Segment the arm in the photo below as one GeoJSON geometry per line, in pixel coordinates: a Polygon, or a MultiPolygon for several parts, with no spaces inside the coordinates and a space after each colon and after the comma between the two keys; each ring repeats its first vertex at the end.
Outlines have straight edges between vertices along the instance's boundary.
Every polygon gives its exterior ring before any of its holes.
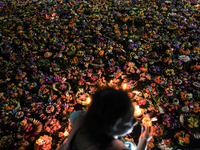
{"type": "Polygon", "coordinates": [[[139,142],[137,148],[137,150],[146,150],[147,148],[148,142],[148,140],[149,142],[152,137],[152,132],[153,132],[151,128],[152,127],[148,127],[146,126],[141,128],[143,132],[141,133],[139,142]]]}

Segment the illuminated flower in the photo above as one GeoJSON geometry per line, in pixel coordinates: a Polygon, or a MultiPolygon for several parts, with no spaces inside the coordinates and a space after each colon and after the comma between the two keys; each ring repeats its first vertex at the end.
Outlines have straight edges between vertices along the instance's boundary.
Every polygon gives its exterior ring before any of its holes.
{"type": "Polygon", "coordinates": [[[142,99],[138,100],[138,105],[145,105],[147,101],[146,99],[142,99]]]}
{"type": "Polygon", "coordinates": [[[50,150],[51,148],[52,141],[52,137],[47,136],[49,135],[43,135],[45,136],[40,136],[36,141],[35,145],[34,145],[36,150],[42,149],[45,150],[50,150]]]}

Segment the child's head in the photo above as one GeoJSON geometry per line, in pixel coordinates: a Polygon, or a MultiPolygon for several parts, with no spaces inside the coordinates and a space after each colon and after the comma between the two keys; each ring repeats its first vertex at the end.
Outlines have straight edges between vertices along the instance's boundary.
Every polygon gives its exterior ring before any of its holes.
{"type": "Polygon", "coordinates": [[[90,135],[93,134],[91,135],[99,136],[96,134],[103,135],[109,137],[120,136],[124,136],[132,131],[133,127],[134,118],[133,113],[134,115],[134,108],[130,99],[127,92],[122,90],[116,90],[115,88],[107,87],[106,87],[95,92],[93,96],[92,97],[92,101],[86,117],[85,120],[86,129],[88,130],[90,135]]]}

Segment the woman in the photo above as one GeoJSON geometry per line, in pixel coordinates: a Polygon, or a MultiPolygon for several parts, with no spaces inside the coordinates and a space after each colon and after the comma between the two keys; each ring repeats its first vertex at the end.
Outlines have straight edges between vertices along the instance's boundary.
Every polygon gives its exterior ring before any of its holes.
{"type": "MultiPolygon", "coordinates": [[[[129,148],[126,146],[118,138],[126,135],[127,134],[131,133],[137,120],[134,117],[134,108],[130,99],[126,91],[121,90],[117,90],[111,87],[107,87],[99,90],[92,96],[92,101],[90,107],[87,111],[78,111],[71,114],[70,119],[73,127],[67,140],[64,144],[60,146],[57,150],[129,150],[129,148]]],[[[131,149],[144,150],[147,146],[148,140],[150,140],[152,135],[146,126],[145,129],[140,136],[140,140],[137,147],[132,144],[131,149]]]]}

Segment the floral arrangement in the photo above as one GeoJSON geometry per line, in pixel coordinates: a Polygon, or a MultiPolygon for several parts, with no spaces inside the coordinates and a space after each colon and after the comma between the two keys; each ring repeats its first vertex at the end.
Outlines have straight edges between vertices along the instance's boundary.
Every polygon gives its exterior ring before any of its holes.
{"type": "Polygon", "coordinates": [[[187,145],[190,143],[190,135],[185,133],[184,131],[179,131],[181,132],[178,132],[174,135],[174,139],[175,137],[178,141],[178,144],[182,146],[186,146],[187,145]]]}
{"type": "MultiPolygon", "coordinates": [[[[157,116],[157,121],[153,122],[153,137],[148,145],[149,149],[183,149],[200,148],[196,143],[200,138],[199,121],[200,109],[199,105],[200,89],[200,44],[199,5],[198,1],[151,1],[147,0],[135,1],[87,1],[81,0],[69,1],[61,0],[53,1],[49,0],[39,1],[19,1],[0,2],[2,13],[0,17],[0,84],[0,126],[1,130],[0,149],[28,149],[32,148],[39,149],[55,149],[66,140],[71,130],[69,117],[71,112],[82,109],[86,109],[91,100],[90,96],[101,86],[114,86],[128,91],[133,104],[138,106],[152,118],[157,116]]],[[[135,130],[125,138],[137,143],[139,132],[135,130]]]]}

